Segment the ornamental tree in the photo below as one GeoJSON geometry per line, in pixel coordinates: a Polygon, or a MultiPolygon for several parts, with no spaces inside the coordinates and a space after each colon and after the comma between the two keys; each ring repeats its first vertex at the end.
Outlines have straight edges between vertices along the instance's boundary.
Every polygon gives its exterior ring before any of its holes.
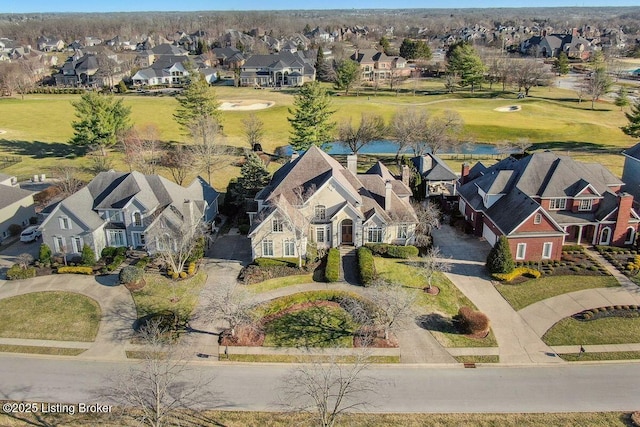
{"type": "Polygon", "coordinates": [[[509,273],[513,271],[515,267],[512,255],[510,250],[508,241],[505,236],[500,236],[498,240],[487,257],[486,266],[489,272],[493,274],[499,273],[500,274],[509,273]]]}

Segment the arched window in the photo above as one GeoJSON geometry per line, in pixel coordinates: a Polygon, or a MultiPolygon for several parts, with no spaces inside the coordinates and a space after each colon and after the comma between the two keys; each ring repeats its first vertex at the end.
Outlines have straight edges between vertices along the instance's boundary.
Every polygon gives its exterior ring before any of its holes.
{"type": "Polygon", "coordinates": [[[132,214],[133,225],[137,227],[141,227],[143,224],[141,213],[138,211],[137,211],[132,214]]]}
{"type": "Polygon", "coordinates": [[[314,214],[315,220],[325,220],[326,218],[326,207],[323,205],[316,205],[314,214]]]}
{"type": "Polygon", "coordinates": [[[628,227],[625,237],[625,244],[633,244],[635,239],[635,229],[632,227],[628,227]]]}
{"type": "Polygon", "coordinates": [[[606,228],[603,228],[600,234],[600,238],[599,243],[601,245],[609,245],[610,243],[611,233],[611,229],[608,227],[604,227],[606,228]]]}

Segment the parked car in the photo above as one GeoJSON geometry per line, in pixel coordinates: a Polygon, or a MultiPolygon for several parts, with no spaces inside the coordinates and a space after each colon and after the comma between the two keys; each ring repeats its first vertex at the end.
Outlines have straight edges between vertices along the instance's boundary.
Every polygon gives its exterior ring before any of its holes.
{"type": "Polygon", "coordinates": [[[20,237],[20,241],[23,242],[31,242],[36,240],[41,237],[41,232],[38,228],[37,226],[30,226],[21,232],[20,237]]]}

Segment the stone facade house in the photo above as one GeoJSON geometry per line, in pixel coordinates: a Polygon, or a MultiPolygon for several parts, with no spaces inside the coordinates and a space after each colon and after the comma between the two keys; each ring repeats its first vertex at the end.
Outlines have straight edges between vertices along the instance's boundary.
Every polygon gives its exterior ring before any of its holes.
{"type": "Polygon", "coordinates": [[[138,248],[153,253],[156,249],[156,244],[145,237],[156,234],[156,227],[164,227],[164,224],[178,224],[186,218],[200,218],[210,223],[218,213],[218,193],[199,176],[190,186],[185,188],[157,175],[144,175],[138,172],[125,173],[110,171],[99,173],[88,185],[59,203],[45,219],[40,227],[43,237],[43,242],[50,246],[54,253],[79,254],[85,244],[90,246],[98,257],[105,246],[138,248]]]}
{"type": "Polygon", "coordinates": [[[543,152],[528,155],[520,159],[509,157],[488,168],[479,163],[470,169],[464,165],[459,184],[459,210],[469,224],[473,233],[484,238],[493,246],[501,234],[507,237],[514,258],[519,261],[557,260],[561,257],[562,245],[573,244],[626,246],[634,244],[640,218],[633,206],[633,195],[622,191],[623,182],[600,164],[587,164],[578,162],[567,156],[559,156],[551,152],[543,152]]]}
{"type": "MultiPolygon", "coordinates": [[[[249,212],[252,225],[249,233],[253,257],[294,257],[306,255],[306,243],[316,244],[318,248],[330,248],[344,245],[358,247],[366,243],[391,243],[404,245],[412,243],[417,219],[414,211],[409,202],[411,191],[403,181],[395,178],[383,164],[378,162],[363,174],[357,172],[357,155],[348,155],[346,167],[314,145],[300,156],[296,157],[276,171],[270,183],[255,196],[256,212],[249,212]],[[301,224],[302,230],[296,228],[296,224],[301,224]],[[302,236],[303,242],[295,236],[302,236]]],[[[408,167],[404,179],[408,182],[408,167]]]]}

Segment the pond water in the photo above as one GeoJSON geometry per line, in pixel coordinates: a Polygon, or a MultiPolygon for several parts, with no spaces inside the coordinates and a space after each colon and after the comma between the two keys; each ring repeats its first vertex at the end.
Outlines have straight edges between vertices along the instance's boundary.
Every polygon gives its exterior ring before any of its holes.
{"type": "MultiPolygon", "coordinates": [[[[455,153],[466,154],[493,155],[501,154],[501,152],[495,145],[485,144],[463,143],[455,153]]],[[[395,154],[397,151],[397,146],[394,142],[385,140],[375,141],[363,147],[358,154],[395,154]]],[[[347,147],[337,142],[329,144],[328,154],[337,155],[343,155],[350,154],[351,150],[347,147]]],[[[276,153],[283,156],[291,156],[293,149],[288,145],[277,148],[276,153]]],[[[413,154],[412,148],[407,148],[400,153],[403,154],[413,154]]],[[[445,149],[438,154],[454,153],[454,151],[445,149]]]]}

